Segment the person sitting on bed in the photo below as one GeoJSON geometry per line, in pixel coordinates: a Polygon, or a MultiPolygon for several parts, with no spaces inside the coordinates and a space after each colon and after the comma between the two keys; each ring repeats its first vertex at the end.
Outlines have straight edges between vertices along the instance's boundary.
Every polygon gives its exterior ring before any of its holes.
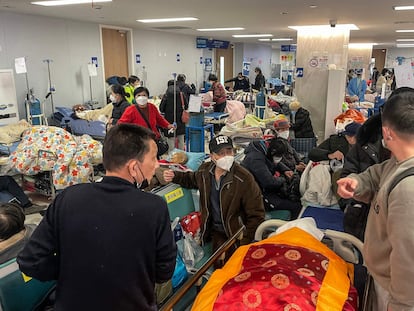
{"type": "Polygon", "coordinates": [[[25,225],[25,215],[21,207],[14,203],[0,203],[0,265],[12,259],[17,257],[18,253],[22,250],[24,246],[32,234],[36,226],[34,225],[25,225]]]}
{"type": "Polygon", "coordinates": [[[282,157],[282,163],[289,167],[292,171],[296,171],[300,173],[304,170],[306,166],[304,162],[300,158],[300,157],[294,148],[290,145],[289,140],[289,130],[290,126],[288,120],[284,119],[279,119],[274,122],[273,126],[276,132],[278,140],[274,140],[270,143],[274,143],[278,144],[283,143],[286,147],[286,151],[282,157]]]}
{"type": "Polygon", "coordinates": [[[247,244],[253,241],[255,232],[259,224],[264,221],[265,214],[261,192],[259,187],[251,173],[239,164],[234,162],[234,147],[230,137],[220,135],[213,138],[209,144],[210,156],[212,161],[203,163],[196,172],[180,172],[169,169],[162,172],[165,182],[173,182],[187,188],[199,189],[200,193],[201,229],[201,234],[204,243],[212,239],[214,253],[222,244],[236,233],[243,224],[247,229],[240,244],[247,244]]]}
{"type": "Polygon", "coordinates": [[[126,94],[123,86],[118,84],[111,86],[111,90],[110,99],[113,105],[113,108],[111,117],[108,123],[108,124],[112,126],[117,124],[118,121],[124,112],[126,108],[130,106],[130,105],[126,98],[126,94]]]}
{"type": "MultiPolygon", "coordinates": [[[[153,104],[148,101],[149,95],[149,90],[145,87],[139,87],[134,91],[134,95],[136,104],[127,107],[118,122],[121,123],[130,123],[142,126],[150,129],[156,136],[156,140],[160,140],[161,136],[159,131],[157,127],[170,130],[176,128],[176,126],[168,122],[160,113],[157,107],[153,104]]],[[[169,150],[162,150],[164,151],[159,150],[158,157],[169,150]]]]}
{"type": "MultiPolygon", "coordinates": [[[[296,219],[300,213],[301,205],[298,201],[294,202],[290,200],[287,191],[288,181],[293,177],[293,172],[286,165],[281,162],[282,157],[281,156],[287,149],[284,144],[280,147],[283,149],[278,151],[271,148],[267,148],[265,142],[261,140],[262,141],[252,141],[247,147],[245,151],[245,157],[241,164],[251,172],[262,191],[264,204],[266,210],[289,210],[291,213],[291,219],[296,219]]],[[[296,197],[299,198],[299,190],[296,197]]]]}

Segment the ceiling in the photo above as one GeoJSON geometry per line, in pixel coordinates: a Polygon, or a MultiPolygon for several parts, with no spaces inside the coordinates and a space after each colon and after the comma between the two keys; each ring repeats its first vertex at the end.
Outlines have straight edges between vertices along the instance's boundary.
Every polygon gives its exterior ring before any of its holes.
{"type": "Polygon", "coordinates": [[[350,43],[378,43],[377,48],[386,48],[395,46],[397,38],[414,38],[414,34],[395,33],[396,29],[414,29],[414,11],[394,11],[392,7],[396,5],[407,5],[414,4],[414,0],[410,2],[406,0],[346,0],[315,0],[311,1],[305,0],[226,0],[114,0],[110,3],[101,3],[52,7],[47,7],[32,5],[29,0],[0,0],[0,10],[18,13],[41,15],[53,17],[92,22],[108,25],[130,28],[136,28],[169,32],[239,42],[259,43],[258,38],[232,38],[231,34],[245,34],[268,33],[273,34],[273,38],[284,37],[296,38],[296,31],[289,29],[288,26],[297,25],[314,25],[329,24],[329,20],[336,20],[338,24],[356,24],[360,30],[351,32],[350,43]],[[165,18],[167,17],[198,17],[198,21],[153,24],[142,24],[135,20],[145,18],[165,18]],[[218,27],[244,27],[244,31],[222,32],[198,32],[196,28],[215,28],[218,27]]]}

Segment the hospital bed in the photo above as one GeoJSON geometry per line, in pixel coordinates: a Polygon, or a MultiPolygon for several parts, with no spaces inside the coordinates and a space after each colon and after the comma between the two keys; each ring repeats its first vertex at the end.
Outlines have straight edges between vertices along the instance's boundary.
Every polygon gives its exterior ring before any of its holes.
{"type": "Polygon", "coordinates": [[[94,138],[99,140],[103,140],[106,134],[106,126],[105,122],[99,121],[92,121],[81,119],[73,118],[73,109],[66,107],[56,107],[56,112],[54,113],[54,117],[56,125],[66,129],[75,135],[81,135],[85,134],[89,135],[94,138]]]}
{"type": "MultiPolygon", "coordinates": [[[[215,271],[204,286],[194,302],[192,310],[208,310],[247,309],[260,308],[264,310],[358,310],[358,294],[353,284],[353,268],[355,264],[362,264],[362,258],[360,254],[363,246],[362,242],[351,235],[331,230],[325,230],[322,242],[318,241],[315,237],[299,228],[291,228],[282,233],[263,239],[287,222],[273,219],[264,222],[258,227],[255,237],[259,242],[239,247],[223,268],[215,271]],[[305,308],[300,309],[301,303],[305,303],[305,308]]],[[[199,272],[188,280],[184,287],[173,296],[161,310],[170,310],[180,299],[187,289],[198,282],[203,271],[207,271],[215,260],[211,257],[199,272]]]]}

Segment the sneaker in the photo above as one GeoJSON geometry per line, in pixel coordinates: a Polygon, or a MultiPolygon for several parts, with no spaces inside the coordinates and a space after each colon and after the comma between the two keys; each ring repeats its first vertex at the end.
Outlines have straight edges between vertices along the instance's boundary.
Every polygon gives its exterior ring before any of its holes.
{"type": "Polygon", "coordinates": [[[28,215],[38,213],[43,211],[47,209],[47,206],[41,206],[34,204],[30,205],[32,206],[23,209],[25,215],[28,215]]]}

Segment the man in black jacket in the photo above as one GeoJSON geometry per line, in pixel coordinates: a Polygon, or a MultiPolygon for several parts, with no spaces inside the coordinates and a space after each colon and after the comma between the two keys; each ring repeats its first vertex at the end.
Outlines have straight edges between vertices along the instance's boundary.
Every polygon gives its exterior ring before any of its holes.
{"type": "Polygon", "coordinates": [[[225,81],[225,83],[234,82],[234,84],[233,91],[242,90],[246,92],[247,92],[250,90],[250,86],[249,79],[240,72],[239,72],[237,77],[230,79],[225,81]]]}
{"type": "Polygon", "coordinates": [[[103,163],[107,173],[102,182],[75,185],[66,189],[56,197],[48,209],[46,214],[17,260],[21,271],[27,275],[43,281],[50,280],[57,280],[55,311],[105,310],[115,311],[157,310],[154,288],[156,283],[164,283],[172,277],[176,260],[176,247],[170,225],[170,219],[165,201],[158,196],[136,189],[153,176],[155,170],[158,166],[157,151],[154,134],[145,128],[130,124],[120,124],[112,128],[105,138],[103,150],[103,163]]]}

